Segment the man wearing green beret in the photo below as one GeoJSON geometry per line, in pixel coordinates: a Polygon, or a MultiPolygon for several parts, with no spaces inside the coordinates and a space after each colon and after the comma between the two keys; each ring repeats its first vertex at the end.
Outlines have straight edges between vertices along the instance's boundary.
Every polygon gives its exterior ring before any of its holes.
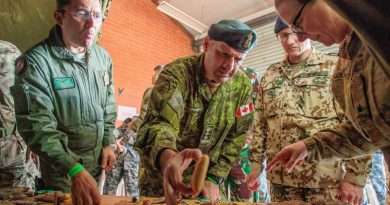
{"type": "Polygon", "coordinates": [[[220,198],[219,187],[227,176],[233,164],[237,159],[245,142],[245,134],[249,130],[253,117],[252,90],[249,78],[239,68],[249,50],[256,44],[257,38],[256,33],[243,23],[233,20],[223,20],[211,26],[204,41],[204,52],[198,55],[178,59],[165,66],[153,88],[145,120],[140,129],[136,145],[140,152],[142,163],[145,168],[145,172],[140,180],[140,191],[142,196],[159,197],[165,194],[165,199],[168,204],[176,204],[176,192],[186,195],[196,195],[187,184],[193,169],[192,159],[199,160],[202,154],[207,154],[210,159],[210,165],[207,172],[207,178],[202,193],[203,198],[216,200],[220,198]],[[163,185],[164,191],[160,190],[163,185]]]}

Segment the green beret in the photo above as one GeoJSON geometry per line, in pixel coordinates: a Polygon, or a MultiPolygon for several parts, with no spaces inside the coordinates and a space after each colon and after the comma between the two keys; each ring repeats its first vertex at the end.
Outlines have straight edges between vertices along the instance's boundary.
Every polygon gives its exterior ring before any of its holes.
{"type": "Polygon", "coordinates": [[[276,21],[274,29],[274,33],[277,34],[282,30],[288,27],[289,27],[279,16],[276,21]]]}
{"type": "Polygon", "coordinates": [[[249,27],[245,24],[239,21],[235,20],[221,20],[220,22],[211,25],[209,29],[208,34],[209,38],[216,41],[220,41],[224,42],[236,50],[240,52],[246,53],[256,45],[257,39],[257,34],[249,27]]]}

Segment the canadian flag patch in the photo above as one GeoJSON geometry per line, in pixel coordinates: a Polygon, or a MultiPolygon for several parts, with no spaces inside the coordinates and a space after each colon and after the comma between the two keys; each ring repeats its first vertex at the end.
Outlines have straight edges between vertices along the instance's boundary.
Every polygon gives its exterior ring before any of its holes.
{"type": "Polygon", "coordinates": [[[236,117],[239,118],[244,116],[248,114],[253,112],[254,110],[254,108],[253,103],[248,103],[248,104],[241,106],[238,108],[237,109],[236,113],[236,117]]]}

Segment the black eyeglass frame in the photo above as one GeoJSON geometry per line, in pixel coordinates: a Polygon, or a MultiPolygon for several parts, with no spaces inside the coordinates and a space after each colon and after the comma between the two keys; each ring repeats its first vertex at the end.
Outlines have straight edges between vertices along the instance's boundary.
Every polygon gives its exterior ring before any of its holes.
{"type": "Polygon", "coordinates": [[[297,34],[302,34],[306,33],[304,32],[302,27],[298,25],[296,25],[296,23],[301,16],[302,12],[305,7],[310,1],[311,0],[306,0],[303,4],[299,11],[294,19],[291,24],[291,30],[297,34]]]}

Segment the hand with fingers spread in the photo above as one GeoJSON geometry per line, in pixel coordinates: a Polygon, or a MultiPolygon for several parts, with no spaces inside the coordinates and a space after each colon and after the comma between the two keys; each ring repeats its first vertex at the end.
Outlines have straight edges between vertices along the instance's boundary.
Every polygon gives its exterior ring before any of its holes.
{"type": "Polygon", "coordinates": [[[348,182],[343,182],[340,186],[340,188],[338,196],[340,200],[344,202],[349,204],[358,205],[362,204],[362,199],[363,189],[364,187],[358,185],[352,184],[348,182]]]}
{"type": "Polygon", "coordinates": [[[253,191],[257,191],[260,186],[259,179],[259,175],[260,177],[261,171],[259,169],[255,168],[254,167],[246,178],[246,181],[248,185],[249,190],[253,191]]]}
{"type": "Polygon", "coordinates": [[[102,152],[102,159],[101,166],[105,171],[109,171],[113,168],[116,158],[114,152],[115,148],[109,147],[105,147],[102,152]]]}
{"type": "Polygon", "coordinates": [[[285,147],[278,153],[276,155],[268,164],[266,170],[268,171],[272,169],[277,163],[281,163],[285,168],[285,173],[290,173],[293,168],[297,165],[298,165],[302,164],[307,155],[308,154],[306,144],[302,141],[300,141],[293,144],[289,145],[285,147]]]}
{"type": "Polygon", "coordinates": [[[164,149],[160,155],[159,163],[161,170],[163,174],[163,184],[165,200],[168,205],[173,205],[177,204],[177,192],[178,192],[184,195],[196,195],[193,192],[191,187],[184,184],[182,175],[184,171],[190,164],[193,160],[197,161],[201,159],[202,155],[201,151],[198,149],[185,149],[178,153],[171,149],[164,149]]]}
{"type": "Polygon", "coordinates": [[[98,191],[98,185],[95,179],[84,169],[74,176],[73,176],[71,181],[72,203],[75,204],[80,205],[84,205],[99,204],[100,202],[100,197],[98,191]]]}

